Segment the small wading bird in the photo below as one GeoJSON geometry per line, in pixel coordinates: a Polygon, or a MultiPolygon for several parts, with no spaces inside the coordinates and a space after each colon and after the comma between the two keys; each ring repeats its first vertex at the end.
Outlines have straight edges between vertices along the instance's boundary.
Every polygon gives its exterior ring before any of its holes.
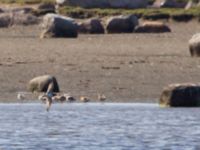
{"type": "Polygon", "coordinates": [[[66,97],[61,95],[56,95],[52,97],[52,100],[55,102],[61,102],[62,103],[66,101],[66,97]]]}
{"type": "Polygon", "coordinates": [[[74,97],[69,95],[70,94],[65,94],[63,95],[56,95],[52,97],[52,100],[56,102],[66,102],[64,101],[70,102],[74,102],[76,99],[74,97]]]}
{"type": "Polygon", "coordinates": [[[55,102],[59,102],[64,103],[65,101],[72,102],[76,100],[76,99],[68,94],[60,95],[51,94],[47,93],[48,94],[43,94],[38,97],[38,99],[42,101],[42,102],[46,104],[46,110],[49,111],[52,103],[55,102]]]}
{"type": "Polygon", "coordinates": [[[26,98],[24,93],[23,92],[19,92],[17,95],[17,99],[20,100],[24,100],[26,98]]]}
{"type": "Polygon", "coordinates": [[[90,101],[91,100],[87,97],[81,96],[80,99],[80,101],[85,103],[90,101]]]}
{"type": "Polygon", "coordinates": [[[106,100],[106,96],[103,94],[98,93],[98,100],[102,102],[104,102],[106,100]]]}
{"type": "Polygon", "coordinates": [[[64,96],[68,102],[73,102],[77,100],[72,96],[71,96],[68,94],[64,94],[64,96]]]}
{"type": "Polygon", "coordinates": [[[46,104],[46,109],[48,112],[50,108],[52,103],[52,98],[45,94],[41,95],[37,98],[40,100],[44,103],[46,104]]]}

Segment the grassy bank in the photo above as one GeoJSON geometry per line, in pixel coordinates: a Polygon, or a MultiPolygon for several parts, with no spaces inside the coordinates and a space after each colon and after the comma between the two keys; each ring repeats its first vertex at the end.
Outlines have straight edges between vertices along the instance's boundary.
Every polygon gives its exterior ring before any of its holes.
{"type": "Polygon", "coordinates": [[[200,16],[200,7],[192,8],[188,10],[183,9],[179,8],[163,8],[157,9],[153,8],[143,9],[102,9],[98,8],[90,9],[86,9],[78,7],[64,7],[60,9],[60,13],[66,15],[76,18],[87,18],[96,16],[101,17],[109,16],[113,15],[126,14],[134,14],[138,16],[146,19],[150,19],[154,20],[159,19],[169,19],[171,18],[178,21],[188,21],[194,18],[199,18],[200,16]]]}

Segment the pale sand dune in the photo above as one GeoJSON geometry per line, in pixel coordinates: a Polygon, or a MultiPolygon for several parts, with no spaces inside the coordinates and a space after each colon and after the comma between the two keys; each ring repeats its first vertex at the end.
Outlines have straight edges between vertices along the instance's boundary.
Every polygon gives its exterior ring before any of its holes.
{"type": "Polygon", "coordinates": [[[77,98],[84,95],[92,99],[97,99],[97,93],[103,93],[107,97],[107,101],[119,102],[156,102],[160,95],[163,87],[169,83],[196,82],[200,82],[200,59],[190,57],[188,46],[188,41],[194,33],[200,32],[200,25],[196,22],[184,23],[173,23],[170,25],[172,29],[172,33],[156,34],[130,34],[96,35],[81,35],[76,39],[39,39],[39,28],[35,26],[22,28],[23,27],[15,27],[8,29],[0,29],[0,100],[5,101],[16,101],[18,91],[26,91],[26,83],[32,78],[39,75],[48,74],[56,75],[62,92],[69,93],[77,98]]]}

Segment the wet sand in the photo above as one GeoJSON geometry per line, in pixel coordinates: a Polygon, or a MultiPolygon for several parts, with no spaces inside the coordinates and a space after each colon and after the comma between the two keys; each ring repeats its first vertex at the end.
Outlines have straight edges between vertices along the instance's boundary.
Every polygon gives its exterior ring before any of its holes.
{"type": "Polygon", "coordinates": [[[55,75],[60,85],[61,92],[70,93],[76,97],[83,96],[89,96],[94,102],[97,98],[97,93],[101,93],[105,94],[109,102],[157,102],[162,91],[163,87],[171,83],[196,82],[200,82],[200,59],[190,57],[188,46],[188,41],[193,34],[200,31],[200,25],[195,21],[187,23],[169,23],[173,33],[155,34],[122,34],[88,35],[81,35],[76,39],[66,39],[62,38],[56,39],[38,39],[40,31],[38,26],[4,28],[0,28],[0,101],[5,102],[16,102],[17,92],[22,91],[27,91],[27,84],[30,79],[36,76],[47,74],[55,75]]]}

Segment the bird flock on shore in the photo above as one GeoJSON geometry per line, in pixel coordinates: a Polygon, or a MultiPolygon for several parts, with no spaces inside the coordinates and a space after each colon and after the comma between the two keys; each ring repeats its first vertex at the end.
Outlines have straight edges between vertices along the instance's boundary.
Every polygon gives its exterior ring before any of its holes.
{"type": "MultiPolygon", "coordinates": [[[[69,94],[67,93],[65,93],[61,95],[62,94],[57,94],[53,93],[50,95],[47,93],[42,93],[36,98],[45,104],[46,106],[46,110],[49,111],[52,104],[53,103],[62,103],[66,102],[71,103],[77,101],[77,99],[69,94]]],[[[26,95],[31,93],[25,92],[18,92],[17,97],[17,99],[23,101],[23,100],[27,100],[28,99],[26,95]]],[[[106,101],[106,96],[103,94],[98,93],[97,95],[97,99],[99,102],[103,102],[106,101]]],[[[84,96],[80,96],[79,101],[85,103],[89,102],[92,100],[88,97],[84,96]]]]}

